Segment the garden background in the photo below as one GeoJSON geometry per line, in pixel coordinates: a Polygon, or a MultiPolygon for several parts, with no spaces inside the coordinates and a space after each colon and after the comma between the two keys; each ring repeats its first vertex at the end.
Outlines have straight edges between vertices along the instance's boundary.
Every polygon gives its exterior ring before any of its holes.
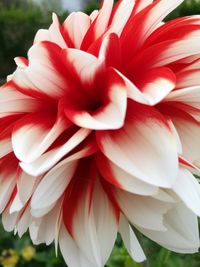
{"type": "MultiPolygon", "coordinates": [[[[4,82],[7,75],[13,72],[15,68],[15,64],[13,58],[17,56],[26,56],[28,49],[31,45],[36,31],[40,28],[48,28],[51,22],[51,15],[52,11],[56,12],[59,16],[62,23],[69,12],[63,8],[61,0],[40,0],[41,3],[38,5],[39,0],[0,0],[0,83],[4,82]]],[[[54,245],[48,247],[41,245],[34,248],[27,234],[21,240],[12,233],[6,233],[0,225],[0,265],[6,267],[62,267],[66,266],[60,254],[56,258],[55,254],[54,245]]],[[[193,255],[182,255],[171,252],[157,245],[153,242],[138,234],[140,240],[148,259],[145,263],[139,264],[132,261],[123,245],[119,235],[110,259],[105,267],[138,267],[142,266],[151,267],[200,267],[200,252],[193,255]]],[[[184,3],[168,16],[167,20],[177,17],[195,14],[200,14],[200,0],[185,0],[184,3]]],[[[100,5],[98,0],[91,2],[83,1],[83,11],[89,14],[100,5]]],[[[74,0],[62,0],[66,2],[74,0]]]]}

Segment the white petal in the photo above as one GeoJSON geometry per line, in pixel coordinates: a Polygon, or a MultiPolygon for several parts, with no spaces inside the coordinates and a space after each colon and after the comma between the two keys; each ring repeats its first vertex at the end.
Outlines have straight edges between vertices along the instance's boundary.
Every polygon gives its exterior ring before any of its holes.
{"type": "Polygon", "coordinates": [[[133,194],[119,190],[117,190],[117,200],[120,206],[122,211],[131,223],[140,227],[153,230],[157,230],[164,231],[166,230],[165,226],[163,222],[163,216],[168,210],[171,206],[171,204],[169,203],[160,201],[155,199],[151,197],[146,197],[133,194]]]}
{"type": "Polygon", "coordinates": [[[197,180],[187,169],[181,168],[180,169],[179,174],[173,187],[173,189],[175,192],[181,199],[189,209],[190,209],[199,216],[200,216],[200,186],[197,180]]]}
{"type": "Polygon", "coordinates": [[[190,161],[190,162],[195,164],[195,160],[197,163],[200,158],[200,152],[199,154],[200,148],[200,130],[199,123],[192,118],[188,116],[189,117],[180,116],[176,116],[176,114],[175,113],[172,120],[174,125],[175,126],[181,141],[182,145],[182,154],[185,159],[190,161]]]}
{"type": "Polygon", "coordinates": [[[108,29],[107,33],[112,32],[116,33],[119,35],[120,35],[131,14],[135,5],[135,1],[133,0],[124,0],[122,1],[121,1],[113,17],[108,29]]]}
{"type": "Polygon", "coordinates": [[[140,229],[141,232],[150,238],[164,247],[170,250],[180,253],[193,253],[198,252],[199,246],[200,246],[199,239],[198,223],[197,216],[191,211],[187,208],[181,203],[176,205],[173,209],[169,210],[165,217],[164,223],[167,231],[163,232],[155,231],[151,231],[144,229],[140,229]]]}
{"type": "Polygon", "coordinates": [[[41,178],[42,177],[35,177],[31,176],[26,173],[22,171],[21,171],[18,178],[17,185],[17,194],[18,194],[20,199],[23,204],[27,203],[38,184],[41,178]]]}
{"type": "Polygon", "coordinates": [[[93,264],[83,255],[78,247],[75,242],[67,231],[64,225],[65,224],[62,224],[59,237],[59,241],[60,249],[65,261],[69,267],[96,267],[98,266],[93,264]]]}
{"type": "Polygon", "coordinates": [[[90,17],[85,14],[82,12],[72,12],[67,18],[64,22],[62,26],[63,35],[65,35],[66,34],[72,43],[72,44],[76,49],[80,49],[81,44],[86,33],[90,26],[91,22],[90,17]]]}
{"type": "Polygon", "coordinates": [[[48,207],[58,200],[65,190],[71,179],[76,169],[77,163],[77,161],[73,161],[68,163],[65,163],[65,159],[64,161],[60,163],[44,176],[44,177],[39,184],[33,195],[32,199],[31,200],[31,208],[34,210],[43,209],[48,207]]]}
{"type": "Polygon", "coordinates": [[[142,262],[146,260],[146,257],[142,248],[133,230],[126,219],[123,215],[121,215],[119,229],[119,233],[120,233],[124,243],[131,257],[137,262],[142,262]]]}

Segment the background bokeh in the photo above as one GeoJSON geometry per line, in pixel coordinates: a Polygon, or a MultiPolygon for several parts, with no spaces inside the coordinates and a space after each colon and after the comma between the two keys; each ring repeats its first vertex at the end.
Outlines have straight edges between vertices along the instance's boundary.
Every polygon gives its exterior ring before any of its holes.
{"type": "MultiPolygon", "coordinates": [[[[98,1],[78,0],[0,0],[0,83],[4,82],[7,75],[13,72],[15,68],[15,64],[13,58],[17,56],[26,56],[28,49],[31,45],[36,31],[40,28],[48,28],[51,22],[51,15],[53,11],[59,15],[61,23],[65,19],[69,12],[80,8],[88,14],[100,6],[98,1]]],[[[12,233],[6,233],[0,224],[0,266],[9,267],[61,267],[66,265],[59,252],[57,258],[55,255],[54,245],[47,247],[43,245],[34,247],[26,234],[21,240],[12,233]]],[[[159,246],[137,233],[140,241],[144,249],[148,259],[145,263],[139,264],[132,261],[122,243],[120,235],[117,240],[111,256],[106,266],[109,267],[140,267],[144,266],[149,267],[200,267],[200,252],[193,255],[182,255],[171,252],[159,246]]],[[[166,20],[182,16],[196,14],[200,14],[200,0],[185,0],[184,3],[168,16],[166,20]]]]}

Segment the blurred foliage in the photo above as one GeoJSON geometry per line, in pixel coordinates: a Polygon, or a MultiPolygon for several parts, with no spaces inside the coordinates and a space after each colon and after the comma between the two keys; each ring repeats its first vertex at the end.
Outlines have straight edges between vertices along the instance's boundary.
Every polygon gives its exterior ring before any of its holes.
{"type": "Polygon", "coordinates": [[[100,2],[98,1],[91,1],[91,3],[90,1],[86,7],[85,7],[83,11],[87,14],[89,14],[87,15],[91,14],[94,10],[99,9],[100,5],[100,2]]]}
{"type": "Polygon", "coordinates": [[[167,16],[166,20],[170,20],[175,18],[184,16],[200,14],[200,0],[185,0],[182,4],[175,9],[172,13],[167,16]]]}
{"type": "Polygon", "coordinates": [[[15,65],[13,61],[13,58],[19,55],[21,56],[25,56],[29,48],[32,44],[34,35],[39,28],[45,28],[49,23],[50,25],[51,18],[44,16],[41,10],[35,7],[27,10],[26,11],[21,8],[17,7],[17,8],[11,7],[13,8],[1,8],[0,11],[0,63],[1,61],[0,68],[0,72],[2,78],[14,71],[15,65]]]}

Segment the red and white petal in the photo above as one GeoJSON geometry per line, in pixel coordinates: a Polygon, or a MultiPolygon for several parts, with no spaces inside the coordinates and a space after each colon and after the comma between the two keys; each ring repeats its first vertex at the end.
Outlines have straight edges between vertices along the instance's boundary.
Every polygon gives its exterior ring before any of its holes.
{"type": "Polygon", "coordinates": [[[176,88],[182,88],[180,89],[184,88],[198,86],[199,86],[200,82],[200,77],[199,79],[200,73],[200,69],[195,69],[197,70],[189,70],[181,71],[176,74],[177,79],[176,88]]]}
{"type": "Polygon", "coordinates": [[[84,38],[82,43],[81,48],[83,50],[87,50],[92,43],[96,40],[106,31],[110,18],[114,1],[113,0],[107,1],[108,0],[103,0],[101,9],[100,10],[96,18],[91,25],[84,38]]]}
{"type": "Polygon", "coordinates": [[[52,42],[58,45],[62,48],[67,48],[67,45],[61,33],[61,26],[58,19],[57,15],[54,12],[52,15],[52,19],[53,21],[49,29],[47,30],[42,29],[37,32],[34,40],[34,44],[44,41],[47,41],[52,42]]]}
{"type": "Polygon", "coordinates": [[[0,176],[0,213],[4,212],[3,211],[7,206],[15,189],[16,184],[16,180],[17,164],[12,155],[11,154],[7,156],[0,160],[0,167],[1,171],[0,176]]]}
{"type": "Polygon", "coordinates": [[[10,137],[6,138],[4,138],[2,139],[0,135],[0,149],[1,147],[0,154],[0,158],[4,157],[5,156],[13,151],[11,139],[10,137]]]}
{"type": "Polygon", "coordinates": [[[104,61],[106,66],[108,67],[110,66],[117,69],[120,68],[121,62],[120,42],[120,40],[118,36],[114,33],[112,33],[107,35],[101,40],[101,44],[98,53],[98,57],[99,59],[104,61]]]}
{"type": "Polygon", "coordinates": [[[200,20],[198,14],[197,16],[193,15],[195,16],[190,16],[180,17],[169,21],[165,23],[160,27],[155,30],[149,37],[146,41],[143,47],[143,49],[154,44],[168,40],[179,39],[186,39],[196,37],[200,36],[199,35],[199,30],[200,20]]]}
{"type": "Polygon", "coordinates": [[[65,40],[68,46],[73,48],[80,49],[81,44],[85,35],[89,28],[91,24],[91,20],[90,17],[82,12],[74,12],[70,14],[64,22],[62,26],[62,33],[65,40]]]}
{"type": "Polygon", "coordinates": [[[136,77],[136,78],[135,82],[137,86],[142,92],[144,96],[151,105],[155,105],[161,101],[175,88],[176,84],[176,77],[174,73],[168,68],[164,67],[160,67],[162,68],[154,68],[147,71],[142,72],[142,75],[136,77]]]}
{"type": "Polygon", "coordinates": [[[51,38],[51,41],[55,42],[57,44],[62,48],[67,48],[67,45],[62,35],[61,30],[61,26],[58,18],[56,14],[54,13],[53,12],[52,17],[53,22],[49,29],[50,34],[51,38]]]}
{"type": "Polygon", "coordinates": [[[124,53],[123,53],[126,59],[130,58],[134,53],[134,52],[142,46],[145,41],[150,35],[160,24],[165,17],[182,2],[184,1],[182,0],[176,0],[172,2],[167,0],[161,0],[163,1],[158,1],[154,2],[147,7],[147,8],[140,12],[135,16],[134,12],[131,17],[123,31],[121,36],[122,40],[122,48],[124,53]],[[136,27],[132,27],[132,25],[139,25],[136,27]],[[137,40],[137,42],[134,41],[137,40]],[[129,40],[128,42],[126,41],[129,40]]]}
{"type": "Polygon", "coordinates": [[[70,234],[73,238],[78,246],[85,255],[94,265],[101,266],[101,258],[98,240],[96,231],[95,227],[94,214],[91,208],[94,186],[96,175],[95,165],[93,163],[91,157],[81,160],[76,171],[65,193],[65,198],[63,204],[63,219],[66,227],[70,234]]]}
{"type": "Polygon", "coordinates": [[[44,176],[39,184],[36,189],[32,197],[31,202],[31,209],[36,211],[35,212],[36,214],[37,210],[39,210],[47,208],[53,205],[62,195],[66,189],[70,181],[73,176],[77,166],[78,162],[77,160],[66,162],[66,160],[63,160],[52,169],[44,176]]]}
{"type": "MultiPolygon", "coordinates": [[[[96,75],[104,66],[104,62],[91,54],[88,53],[80,50],[70,48],[66,50],[63,50],[63,54],[62,55],[65,59],[69,69],[71,68],[75,72],[74,76],[78,76],[76,78],[80,80],[83,85],[86,85],[91,84],[94,79],[96,75]]],[[[72,91],[71,89],[70,93],[77,93],[72,91]]]]}
{"type": "Polygon", "coordinates": [[[62,50],[59,46],[53,43],[49,42],[41,42],[36,44],[31,47],[28,53],[29,63],[27,68],[23,69],[18,68],[15,72],[13,76],[13,81],[16,85],[18,90],[28,95],[47,99],[52,98],[57,99],[64,95],[66,91],[71,85],[69,85],[69,79],[66,79],[65,75],[66,73],[64,64],[62,60],[61,54],[62,50]]]}
{"type": "MultiPolygon", "coordinates": [[[[87,137],[91,132],[91,130],[85,129],[80,129],[70,137],[64,144],[52,149],[48,151],[42,155],[36,160],[30,163],[25,163],[21,162],[20,165],[23,170],[29,174],[33,176],[38,176],[45,173],[45,172],[49,170],[66,155],[70,152],[86,139],[87,137]]],[[[67,159],[69,159],[69,160],[83,157],[86,155],[94,153],[96,149],[94,143],[91,143],[83,149],[83,150],[76,153],[67,159]]]]}
{"type": "Polygon", "coordinates": [[[93,10],[91,14],[90,13],[90,18],[92,22],[97,18],[99,11],[100,10],[93,10]]]}
{"type": "MultiPolygon", "coordinates": [[[[153,106],[161,101],[173,90],[175,82],[175,77],[173,73],[168,68],[154,68],[154,69],[144,72],[143,70],[143,74],[146,73],[147,80],[143,84],[139,84],[137,80],[135,85],[134,80],[133,78],[133,82],[124,75],[118,71],[118,75],[122,78],[126,86],[127,90],[128,98],[129,98],[139,103],[151,106],[153,106]],[[151,76],[151,72],[155,73],[157,74],[153,77],[151,76]],[[160,73],[156,73],[156,69],[160,69],[160,73]],[[140,86],[137,86],[137,82],[138,84],[140,86]]],[[[142,80],[141,73],[140,73],[136,76],[140,77],[140,81],[142,80]]],[[[143,79],[144,81],[144,76],[143,79]]]]}
{"type": "Polygon", "coordinates": [[[109,69],[106,74],[105,81],[106,81],[105,88],[105,95],[103,96],[102,105],[98,107],[96,111],[92,112],[85,110],[79,110],[79,107],[70,107],[66,106],[65,111],[66,116],[71,120],[77,125],[84,128],[91,129],[99,130],[108,129],[117,129],[123,127],[126,112],[127,102],[127,96],[126,87],[121,78],[114,69],[109,69]]]}
{"type": "Polygon", "coordinates": [[[164,231],[166,230],[165,226],[163,222],[163,217],[166,212],[171,208],[172,204],[158,200],[152,197],[141,196],[120,190],[116,190],[116,195],[117,201],[120,207],[122,212],[133,225],[136,225],[143,228],[148,229],[160,231],[164,231]]]}
{"type": "Polygon", "coordinates": [[[45,152],[51,145],[62,133],[65,129],[69,127],[69,123],[65,119],[61,117],[55,118],[54,114],[40,113],[34,113],[24,117],[16,123],[13,130],[12,139],[12,143],[14,152],[20,161],[27,163],[29,163],[35,160],[45,152]]]}
{"type": "Polygon", "coordinates": [[[173,91],[168,95],[164,101],[175,102],[175,106],[176,104],[176,102],[180,102],[186,104],[195,108],[200,109],[200,87],[198,86],[194,86],[196,87],[185,88],[178,90],[173,91]]]}
{"type": "Polygon", "coordinates": [[[133,230],[129,224],[126,218],[122,215],[121,214],[119,228],[119,232],[121,236],[125,246],[128,251],[130,256],[137,262],[142,262],[146,260],[146,257],[142,248],[133,230]]]}
{"type": "Polygon", "coordinates": [[[96,169],[91,157],[80,162],[77,170],[70,185],[66,191],[63,209],[63,217],[66,227],[80,249],[92,263],[97,266],[104,266],[112,250],[117,235],[119,212],[110,201],[109,196],[107,196],[101,184],[96,181],[96,169]],[[80,188],[80,182],[82,185],[80,188]]]}
{"type": "Polygon", "coordinates": [[[42,105],[42,101],[41,100],[32,98],[23,94],[16,90],[14,84],[11,82],[9,82],[0,88],[0,118],[6,117],[6,116],[10,115],[27,113],[32,112],[34,112],[41,109],[42,105]]]}
{"type": "Polygon", "coordinates": [[[176,178],[178,171],[178,159],[176,139],[173,132],[164,117],[156,110],[154,108],[138,104],[130,101],[128,105],[127,119],[123,128],[116,131],[107,131],[97,132],[97,138],[99,146],[103,153],[115,164],[126,172],[145,182],[156,186],[167,187],[171,187],[176,178]]]}
{"type": "Polygon", "coordinates": [[[197,217],[192,211],[187,208],[181,203],[180,204],[176,204],[174,208],[170,209],[164,217],[164,223],[167,231],[161,232],[156,230],[152,231],[146,229],[138,228],[142,233],[162,246],[170,250],[180,253],[193,253],[198,252],[199,246],[200,246],[199,237],[198,222],[197,217]]]}
{"type": "Polygon", "coordinates": [[[116,33],[119,37],[130,16],[133,11],[133,9],[135,6],[135,1],[131,0],[120,0],[116,5],[118,6],[114,7],[113,13],[111,15],[112,18],[109,24],[108,28],[107,33],[116,33]]]}
{"type": "Polygon", "coordinates": [[[154,195],[158,192],[158,187],[152,185],[144,182],[129,174],[106,158],[103,154],[99,154],[97,158],[97,165],[99,170],[101,174],[108,182],[112,184],[116,187],[126,191],[140,195],[154,195]]]}
{"type": "Polygon", "coordinates": [[[200,54],[200,48],[198,44],[199,44],[200,38],[197,37],[192,39],[177,40],[172,40],[159,43],[142,50],[142,53],[140,53],[130,62],[128,67],[126,71],[131,73],[135,71],[137,76],[137,71],[140,72],[142,68],[143,69],[147,68],[158,67],[164,66],[190,56],[192,56],[200,54]]]}
{"type": "Polygon", "coordinates": [[[194,174],[192,175],[200,176],[200,169],[195,165],[187,160],[181,156],[179,156],[179,161],[180,167],[181,167],[190,171],[190,173],[194,174]]]}
{"type": "Polygon", "coordinates": [[[200,185],[197,180],[191,173],[191,172],[186,169],[182,168],[180,168],[179,174],[177,177],[175,184],[173,185],[173,189],[175,193],[176,193],[189,209],[190,209],[196,214],[199,216],[200,216],[200,185]]]}
{"type": "Polygon", "coordinates": [[[15,57],[14,60],[17,66],[21,68],[26,68],[28,65],[28,60],[26,58],[22,57],[15,57]]]}

